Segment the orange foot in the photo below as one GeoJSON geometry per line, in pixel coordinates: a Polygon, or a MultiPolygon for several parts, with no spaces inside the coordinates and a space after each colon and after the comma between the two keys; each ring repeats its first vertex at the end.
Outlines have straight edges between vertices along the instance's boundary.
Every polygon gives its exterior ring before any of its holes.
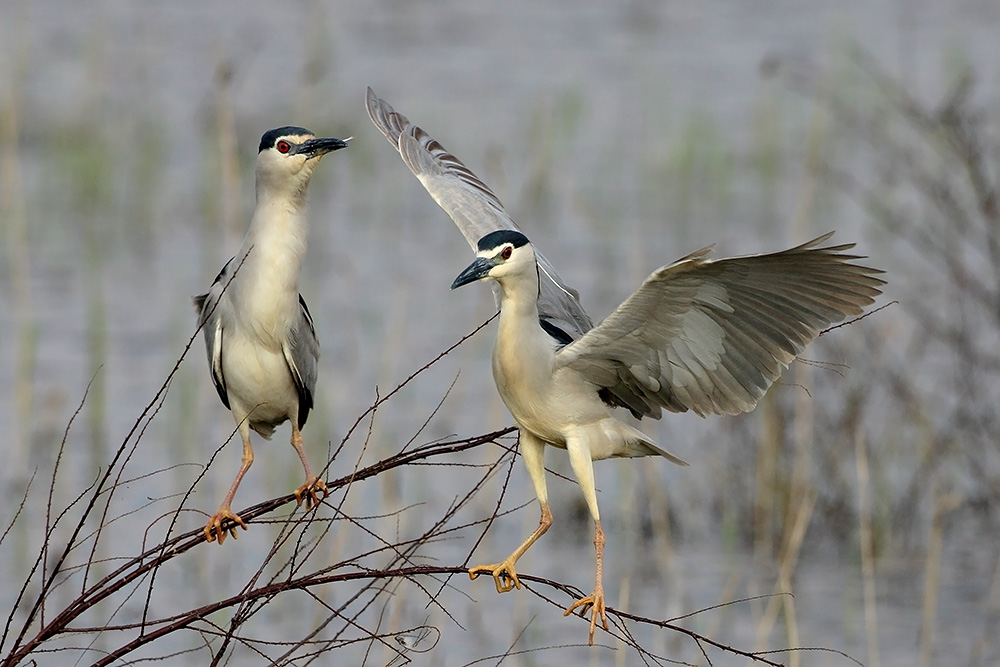
{"type": "Polygon", "coordinates": [[[311,479],[307,478],[306,483],[294,491],[298,506],[305,500],[307,511],[316,507],[321,501],[327,497],[329,492],[325,483],[322,479],[314,477],[311,479]]]}
{"type": "Polygon", "coordinates": [[[247,527],[243,520],[237,515],[233,513],[228,505],[224,505],[211,517],[204,529],[207,542],[218,540],[218,544],[222,544],[228,533],[232,535],[233,539],[238,539],[237,527],[240,526],[246,531],[247,527]]]}
{"type": "Polygon", "coordinates": [[[605,601],[602,587],[598,586],[592,595],[588,596],[576,601],[564,612],[564,616],[569,616],[578,606],[581,610],[581,614],[584,618],[590,606],[591,617],[589,637],[589,644],[593,646],[593,642],[597,619],[600,615],[602,625],[605,631],[608,631],[605,601]]]}
{"type": "Polygon", "coordinates": [[[521,585],[516,573],[514,559],[509,558],[501,563],[489,565],[483,565],[474,567],[469,570],[470,577],[473,581],[481,574],[489,574],[493,577],[498,593],[506,592],[515,588],[520,589],[521,585]]]}

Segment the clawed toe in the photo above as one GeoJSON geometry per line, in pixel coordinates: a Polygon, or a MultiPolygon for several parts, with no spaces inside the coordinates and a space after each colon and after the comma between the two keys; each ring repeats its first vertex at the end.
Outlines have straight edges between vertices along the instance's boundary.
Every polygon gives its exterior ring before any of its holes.
{"type": "Polygon", "coordinates": [[[591,618],[589,636],[589,644],[593,646],[593,642],[597,618],[600,617],[604,631],[609,631],[606,615],[606,606],[603,591],[596,591],[591,595],[576,601],[564,612],[564,616],[568,616],[578,608],[580,609],[581,615],[584,619],[590,607],[591,618]]]}
{"type": "Polygon", "coordinates": [[[490,574],[494,579],[497,591],[499,593],[507,592],[515,588],[520,589],[521,585],[515,570],[514,564],[506,561],[502,563],[490,565],[485,565],[474,567],[469,570],[470,579],[474,580],[481,574],[490,574]]]}
{"type": "Polygon", "coordinates": [[[329,493],[328,489],[324,481],[318,478],[306,481],[302,486],[295,490],[294,494],[298,505],[301,505],[305,501],[307,511],[317,507],[323,499],[327,497],[329,493]]]}
{"type": "Polygon", "coordinates": [[[245,530],[248,528],[241,518],[232,512],[230,508],[226,507],[221,507],[209,520],[204,529],[207,542],[212,542],[217,540],[220,545],[223,543],[228,533],[232,535],[233,539],[238,539],[238,533],[237,528],[241,527],[245,530]]]}

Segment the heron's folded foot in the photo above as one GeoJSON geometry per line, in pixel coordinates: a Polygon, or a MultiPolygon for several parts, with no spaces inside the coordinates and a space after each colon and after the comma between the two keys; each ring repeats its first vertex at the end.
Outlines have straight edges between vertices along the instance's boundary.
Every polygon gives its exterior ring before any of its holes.
{"type": "Polygon", "coordinates": [[[481,574],[489,574],[493,577],[498,593],[506,592],[516,588],[520,589],[521,585],[516,573],[515,566],[516,560],[510,557],[502,562],[497,564],[476,566],[469,570],[470,579],[474,580],[481,574]]]}
{"type": "Polygon", "coordinates": [[[226,537],[227,533],[232,535],[233,539],[238,539],[237,527],[242,527],[245,531],[248,527],[239,516],[233,513],[228,505],[223,505],[219,509],[209,520],[204,529],[207,542],[217,541],[221,545],[226,537]]]}
{"type": "Polygon", "coordinates": [[[568,616],[580,607],[581,616],[585,617],[589,606],[591,615],[589,638],[589,644],[593,646],[593,642],[597,618],[600,617],[602,625],[606,632],[608,629],[605,601],[603,587],[599,585],[595,589],[593,594],[576,601],[564,612],[564,616],[568,616]]]}
{"type": "Polygon", "coordinates": [[[328,496],[329,491],[324,481],[317,477],[307,478],[306,483],[294,491],[294,493],[298,505],[305,501],[307,511],[318,506],[320,502],[328,496]]]}

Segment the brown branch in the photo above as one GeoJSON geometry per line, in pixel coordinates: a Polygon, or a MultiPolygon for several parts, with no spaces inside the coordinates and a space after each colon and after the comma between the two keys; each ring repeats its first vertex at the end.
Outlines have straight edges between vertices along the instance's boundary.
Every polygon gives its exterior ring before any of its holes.
{"type": "Polygon", "coordinates": [[[898,305],[898,301],[894,300],[856,317],[829,327],[819,332],[818,336],[821,336],[831,331],[847,326],[851,325],[859,321],[877,313],[891,306],[898,305]]]}
{"type": "MultiPolygon", "coordinates": [[[[120,590],[127,585],[170,560],[205,542],[203,530],[199,528],[169,539],[134,558],[85,591],[47,624],[29,641],[22,646],[19,640],[3,664],[14,666],[44,642],[66,630],[71,622],[89,608],[120,590]]],[[[328,487],[331,492],[353,483],[371,478],[390,470],[432,457],[450,455],[489,443],[512,432],[514,428],[511,427],[473,438],[424,446],[389,457],[350,475],[329,482],[328,487]]],[[[247,523],[296,501],[294,494],[288,494],[253,506],[240,513],[247,523]]]]}
{"type": "MultiPolygon", "coordinates": [[[[95,667],[110,665],[127,654],[166,635],[186,628],[214,613],[250,600],[272,597],[285,591],[308,589],[320,586],[359,580],[408,579],[425,576],[467,574],[465,567],[443,566],[414,566],[404,568],[376,571],[357,571],[319,576],[308,576],[288,581],[277,582],[202,606],[169,623],[138,637],[108,654],[94,663],[95,667]]],[[[649,618],[621,611],[609,606],[606,613],[611,616],[674,631],[687,636],[699,643],[773,667],[781,667],[781,663],[767,659],[764,654],[801,650],[793,648],[760,652],[745,651],[725,644],[673,623],[649,618]]],[[[569,585],[547,579],[526,574],[518,574],[523,583],[533,583],[551,588],[567,595],[572,601],[581,596],[581,591],[569,585]]],[[[528,586],[524,587],[542,598],[551,601],[528,586]]],[[[829,651],[849,658],[846,654],[830,649],[820,649],[829,651]]],[[[818,650],[812,648],[802,650],[818,650]]]]}

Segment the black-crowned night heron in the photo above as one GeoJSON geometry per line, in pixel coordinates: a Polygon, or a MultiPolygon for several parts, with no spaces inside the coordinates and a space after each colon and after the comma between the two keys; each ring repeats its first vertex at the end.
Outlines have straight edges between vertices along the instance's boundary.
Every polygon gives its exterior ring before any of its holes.
{"type": "Polygon", "coordinates": [[[348,146],[342,139],[318,138],[304,128],[288,126],[268,131],[262,137],[256,164],[256,209],[240,250],[220,271],[208,293],[194,298],[203,332],[213,381],[223,404],[233,412],[243,444],[242,465],[227,495],[204,529],[207,540],[222,543],[228,531],[237,538],[237,526],[247,526],[231,509],[231,502],[254,457],[250,439],[251,428],[268,440],[278,425],[290,420],[292,429],[291,441],[305,469],[305,483],[294,492],[299,503],[305,500],[307,508],[315,507],[326,493],[326,484],[314,474],[303,449],[301,431],[311,409],[317,374],[319,345],[310,313],[298,290],[307,234],[306,195],[311,175],[324,154],[348,146]]]}
{"type": "Polygon", "coordinates": [[[398,148],[405,162],[469,239],[471,233],[484,232],[476,241],[477,259],[453,281],[452,288],[490,278],[499,285],[500,316],[492,363],[497,390],[519,427],[519,446],[541,508],[540,526],[503,562],[471,568],[471,578],[488,572],[500,593],[520,586],[515,563],[553,523],[546,488],[543,455],[546,444],[566,450],[595,525],[596,568],[594,593],[574,602],[565,612],[591,609],[590,643],[598,620],[607,629],[602,579],[604,538],[599,515],[592,461],[613,457],[661,456],[684,466],[684,461],[662,449],[647,435],[614,417],[613,408],[625,407],[636,417],[660,418],[662,409],[700,414],[736,414],[752,410],[768,388],[822,328],[863,311],[880,292],[879,270],[851,263],[860,257],[846,253],[854,244],[821,247],[831,233],[780,253],[712,260],[706,247],[652,273],[637,291],[593,329],[573,292],[569,291],[507,215],[495,195],[456,158],[368,90],[368,110],[375,123],[398,148]]]}

